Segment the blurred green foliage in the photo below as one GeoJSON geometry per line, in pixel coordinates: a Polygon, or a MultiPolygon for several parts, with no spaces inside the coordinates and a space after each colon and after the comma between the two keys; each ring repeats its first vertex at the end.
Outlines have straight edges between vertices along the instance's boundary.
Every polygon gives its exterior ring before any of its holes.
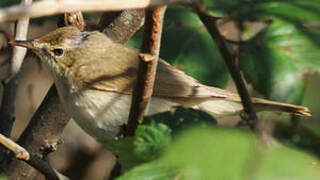
{"type": "Polygon", "coordinates": [[[318,12],[320,5],[319,0],[261,0],[257,1],[237,0],[202,0],[203,4],[208,10],[210,12],[216,16],[225,16],[235,18],[235,19],[244,21],[245,20],[256,21],[268,19],[273,18],[280,18],[285,19],[294,23],[299,22],[314,21],[318,21],[320,16],[318,12]]]}
{"type": "Polygon", "coordinates": [[[246,21],[264,21],[268,23],[267,28],[255,36],[251,39],[240,44],[240,61],[242,69],[248,82],[252,84],[254,88],[267,97],[273,99],[297,104],[301,104],[305,87],[305,81],[304,77],[308,73],[318,72],[320,63],[319,42],[320,44],[320,34],[318,26],[320,22],[320,13],[319,15],[320,5],[319,0],[262,0],[256,1],[234,0],[204,0],[203,2],[207,9],[214,14],[217,12],[223,12],[224,16],[234,19],[240,23],[246,21]]]}
{"type": "Polygon", "coordinates": [[[159,157],[164,149],[170,145],[172,137],[171,136],[171,132],[172,130],[166,125],[162,123],[157,123],[153,122],[152,124],[148,125],[140,125],[137,129],[135,133],[135,137],[134,144],[135,145],[134,150],[135,153],[139,158],[150,161],[159,157]]]}
{"type": "Polygon", "coordinates": [[[145,162],[147,162],[141,158],[137,157],[134,151],[134,138],[130,137],[126,137],[126,138],[117,139],[113,140],[108,140],[98,141],[102,144],[108,149],[112,151],[116,156],[117,154],[117,160],[120,164],[121,166],[121,170],[125,172],[133,167],[145,162]]]}
{"type": "Polygon", "coordinates": [[[19,4],[20,2],[20,0],[4,0],[0,1],[0,7],[8,6],[16,4],[19,4]]]}
{"type": "Polygon", "coordinates": [[[144,120],[143,124],[138,126],[134,138],[121,138],[114,140],[108,140],[100,141],[102,144],[113,152],[118,156],[118,160],[122,167],[122,171],[126,171],[139,164],[151,161],[160,157],[165,149],[170,145],[172,141],[178,133],[189,127],[198,126],[205,128],[206,127],[210,127],[216,125],[216,120],[206,113],[201,111],[194,110],[190,108],[185,108],[179,107],[175,110],[170,112],[166,112],[153,115],[148,117],[144,120]]]}
{"type": "Polygon", "coordinates": [[[167,179],[188,180],[243,179],[317,179],[320,175],[319,171],[318,160],[312,156],[298,150],[292,149],[276,144],[267,145],[260,142],[252,133],[244,131],[229,129],[196,128],[185,132],[179,135],[174,143],[169,147],[164,155],[158,160],[136,167],[118,179],[132,180],[137,179],[142,180],[150,178],[157,180],[167,179]]]}
{"type": "Polygon", "coordinates": [[[270,98],[293,103],[301,103],[302,96],[304,92],[304,77],[306,73],[319,72],[320,63],[319,58],[320,60],[320,32],[303,26],[293,24],[277,19],[272,22],[265,30],[252,39],[244,43],[241,47],[241,66],[248,81],[254,85],[254,87],[266,96],[270,98]]]}

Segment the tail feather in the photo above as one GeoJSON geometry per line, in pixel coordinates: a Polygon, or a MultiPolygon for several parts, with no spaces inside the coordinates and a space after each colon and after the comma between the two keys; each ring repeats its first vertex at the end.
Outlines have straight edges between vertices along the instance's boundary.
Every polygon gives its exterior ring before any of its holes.
{"type": "MultiPolygon", "coordinates": [[[[221,117],[240,114],[243,110],[242,104],[239,96],[234,94],[228,94],[230,95],[226,98],[214,98],[203,101],[196,106],[195,108],[202,110],[214,116],[215,117],[221,117]]],[[[257,98],[252,98],[252,102],[254,105],[257,111],[272,111],[285,112],[303,116],[311,116],[311,113],[307,107],[297,105],[289,104],[273,101],[257,98]]]]}
{"type": "Polygon", "coordinates": [[[256,98],[252,98],[252,101],[258,111],[266,111],[264,110],[271,111],[277,111],[290,113],[303,116],[311,116],[311,112],[310,111],[307,107],[296,105],[278,102],[262,99],[256,98]]]}

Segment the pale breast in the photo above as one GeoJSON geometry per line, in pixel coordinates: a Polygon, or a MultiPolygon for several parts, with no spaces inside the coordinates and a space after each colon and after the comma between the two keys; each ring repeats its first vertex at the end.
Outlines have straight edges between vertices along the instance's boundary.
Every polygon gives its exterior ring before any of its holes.
{"type": "MultiPolygon", "coordinates": [[[[127,95],[110,92],[94,90],[85,90],[78,93],[69,94],[69,97],[64,97],[70,100],[65,103],[67,110],[76,122],[89,134],[94,137],[98,139],[109,139],[114,137],[118,134],[120,129],[122,125],[126,124],[128,119],[131,102],[131,95],[127,95]]],[[[166,99],[159,98],[153,97],[147,110],[147,115],[149,115],[161,112],[167,111],[178,105],[177,103],[171,101],[166,99]]]]}

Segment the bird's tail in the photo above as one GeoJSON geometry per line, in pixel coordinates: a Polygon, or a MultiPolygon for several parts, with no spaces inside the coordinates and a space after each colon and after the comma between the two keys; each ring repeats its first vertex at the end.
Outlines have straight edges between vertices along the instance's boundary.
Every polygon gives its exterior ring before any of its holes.
{"type": "MultiPolygon", "coordinates": [[[[243,110],[243,109],[240,98],[238,95],[232,94],[232,95],[226,98],[214,98],[203,101],[196,106],[195,108],[206,112],[214,116],[215,117],[223,117],[231,115],[235,115],[240,114],[243,110]]],[[[257,111],[272,111],[285,112],[303,116],[311,116],[311,114],[308,108],[307,107],[290,104],[283,103],[257,98],[251,98],[252,102],[257,111]]]]}

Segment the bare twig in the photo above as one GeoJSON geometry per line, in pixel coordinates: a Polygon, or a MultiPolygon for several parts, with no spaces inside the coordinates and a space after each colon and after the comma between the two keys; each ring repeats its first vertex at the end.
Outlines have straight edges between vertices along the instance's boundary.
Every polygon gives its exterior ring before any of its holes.
{"type": "MultiPolygon", "coordinates": [[[[10,76],[12,77],[19,72],[20,69],[24,58],[28,49],[24,48],[16,46],[16,47],[13,48],[13,53],[11,65],[11,72],[10,76]]],[[[18,20],[16,24],[15,33],[15,40],[26,40],[27,36],[28,29],[29,23],[29,18],[28,16],[24,16],[18,20]]],[[[22,0],[20,7],[21,6],[27,6],[32,4],[32,0],[22,0]]]]}
{"type": "MultiPolygon", "coordinates": [[[[10,137],[11,131],[14,123],[15,115],[15,104],[17,92],[18,84],[20,77],[19,73],[22,63],[27,51],[25,48],[17,47],[13,47],[13,54],[11,59],[10,66],[9,76],[3,83],[4,90],[3,91],[3,98],[1,103],[0,116],[0,125],[1,123],[0,133],[3,133],[5,136],[10,137]]],[[[29,22],[29,17],[23,16],[16,22],[15,35],[15,40],[26,40],[28,30],[29,22]]],[[[6,150],[1,148],[0,149],[0,164],[0,169],[3,169],[6,165],[8,161],[7,156],[5,156],[6,150]]],[[[22,0],[20,6],[30,5],[32,2],[32,0],[22,0]]]]}
{"type": "Polygon", "coordinates": [[[59,14],[66,12],[81,11],[85,12],[100,11],[117,11],[127,9],[140,9],[144,8],[157,6],[161,5],[182,4],[188,4],[191,2],[188,0],[109,0],[105,1],[99,0],[80,0],[82,1],[76,0],[61,0],[57,1],[39,1],[34,3],[30,6],[21,7],[19,6],[14,6],[7,8],[0,9],[0,22],[16,20],[24,16],[28,16],[32,18],[52,15],[59,14]]]}
{"type": "Polygon", "coordinates": [[[29,160],[30,158],[30,156],[28,152],[22,147],[18,145],[10,139],[1,134],[0,135],[0,144],[1,144],[9,150],[14,153],[16,158],[20,160],[29,160]]]}
{"type": "Polygon", "coordinates": [[[55,180],[68,180],[68,178],[58,172],[51,167],[48,162],[45,161],[39,157],[35,155],[29,154],[29,152],[25,149],[14,142],[10,139],[5,137],[4,135],[0,134],[0,142],[3,146],[9,150],[14,153],[16,158],[25,162],[31,166],[38,170],[42,173],[48,178],[46,179],[55,180]]]}
{"type": "Polygon", "coordinates": [[[219,32],[216,26],[216,21],[217,19],[204,13],[200,10],[196,9],[199,17],[204,24],[208,30],[215,43],[226,63],[233,79],[235,83],[243,105],[245,113],[249,116],[245,118],[251,127],[252,129],[254,125],[254,123],[258,120],[255,109],[251,101],[251,99],[247,89],[243,78],[240,72],[237,62],[237,57],[232,54],[229,50],[226,44],[224,39],[219,32]]]}
{"type": "Polygon", "coordinates": [[[141,52],[139,55],[140,59],[139,64],[139,68],[137,76],[137,81],[133,93],[132,98],[132,102],[130,110],[129,118],[127,127],[124,134],[130,136],[134,135],[137,125],[143,121],[143,117],[153,91],[155,77],[159,56],[161,37],[162,29],[164,14],[165,14],[166,6],[159,6],[159,7],[148,9],[146,13],[145,32],[141,52]]]}

